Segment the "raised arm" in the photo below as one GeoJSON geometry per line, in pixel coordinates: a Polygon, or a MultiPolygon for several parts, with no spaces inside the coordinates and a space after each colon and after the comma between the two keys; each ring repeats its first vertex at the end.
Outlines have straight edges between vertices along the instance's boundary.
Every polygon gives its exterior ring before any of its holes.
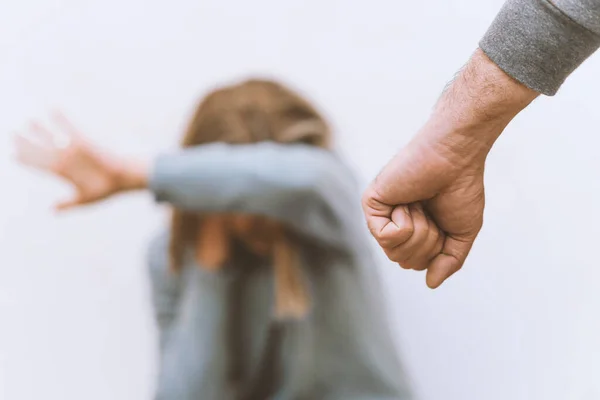
{"type": "Polygon", "coordinates": [[[148,186],[159,201],[165,201],[180,209],[202,212],[235,212],[261,215],[281,221],[298,232],[328,245],[347,250],[357,245],[357,234],[361,229],[360,204],[357,189],[350,173],[331,152],[305,145],[285,145],[268,142],[248,145],[236,145],[216,144],[201,146],[158,157],[151,168],[148,180],[148,186]]]}
{"type": "Polygon", "coordinates": [[[39,125],[32,125],[31,131],[17,137],[18,156],[22,162],[64,178],[74,186],[76,193],[71,199],[58,204],[57,208],[62,210],[99,201],[118,193],[135,190],[151,189],[158,201],[167,202],[176,208],[199,212],[230,213],[234,212],[262,215],[280,221],[299,233],[329,246],[344,250],[351,250],[365,243],[361,239],[362,223],[359,195],[351,173],[331,152],[307,145],[279,144],[268,142],[245,145],[228,145],[221,143],[199,146],[160,156],[151,163],[137,162],[102,151],[87,141],[61,116],[56,121],[63,127],[61,136],[39,125]]]}

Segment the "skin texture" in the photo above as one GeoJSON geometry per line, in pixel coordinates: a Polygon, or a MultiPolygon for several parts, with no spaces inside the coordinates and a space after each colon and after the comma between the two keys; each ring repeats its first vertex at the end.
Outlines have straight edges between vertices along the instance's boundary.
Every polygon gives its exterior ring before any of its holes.
{"type": "Polygon", "coordinates": [[[477,50],[466,66],[444,92],[428,121],[409,143],[385,167],[364,193],[363,208],[369,229],[390,260],[396,262],[404,269],[427,270],[426,283],[431,288],[436,288],[462,267],[482,226],[485,201],[484,182],[484,170],[486,158],[494,143],[511,120],[539,95],[512,79],[491,62],[481,51],[477,50]]]}

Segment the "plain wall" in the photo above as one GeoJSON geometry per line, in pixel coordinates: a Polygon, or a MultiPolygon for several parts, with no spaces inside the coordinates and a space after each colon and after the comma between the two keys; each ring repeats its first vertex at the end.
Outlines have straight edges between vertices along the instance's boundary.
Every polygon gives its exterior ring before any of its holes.
{"type": "MultiPolygon", "coordinates": [[[[156,368],[155,333],[150,313],[144,262],[145,244],[164,221],[165,214],[144,194],[125,195],[101,205],[58,216],[51,211],[52,203],[69,195],[68,186],[16,165],[10,157],[12,131],[24,128],[30,118],[45,118],[53,107],[62,109],[96,143],[124,154],[150,156],[175,145],[198,98],[215,84],[258,74],[280,78],[307,93],[328,114],[336,129],[340,148],[365,184],[425,121],[443,86],[467,59],[502,3],[498,0],[371,1],[311,0],[296,1],[140,0],[6,0],[0,3],[0,358],[0,400],[149,400],[156,368]]],[[[595,56],[576,72],[554,99],[541,98],[510,125],[489,158],[486,179],[488,199],[485,226],[464,269],[437,291],[426,289],[423,274],[403,270],[379,258],[397,334],[407,368],[423,400],[587,400],[600,398],[600,322],[600,267],[598,257],[600,182],[598,95],[600,56],[595,56]]]]}

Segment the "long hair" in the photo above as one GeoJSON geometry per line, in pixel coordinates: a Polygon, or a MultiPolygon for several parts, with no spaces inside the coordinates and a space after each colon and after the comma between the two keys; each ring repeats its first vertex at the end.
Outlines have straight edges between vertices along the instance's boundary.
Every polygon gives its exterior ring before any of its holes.
{"type": "MultiPolygon", "coordinates": [[[[331,136],[329,127],[325,120],[309,102],[287,87],[269,80],[250,80],[217,89],[210,93],[201,101],[194,114],[181,143],[184,148],[217,142],[232,144],[247,144],[265,141],[284,143],[302,143],[323,148],[329,148],[331,136]]],[[[169,253],[172,271],[181,270],[186,250],[193,247],[196,261],[201,268],[216,271],[234,256],[236,242],[242,242],[249,251],[261,256],[271,257],[274,268],[275,294],[275,312],[278,317],[299,317],[305,314],[309,305],[308,295],[299,271],[299,244],[292,233],[281,224],[262,216],[226,214],[199,214],[174,209],[172,216],[169,253]]]]}

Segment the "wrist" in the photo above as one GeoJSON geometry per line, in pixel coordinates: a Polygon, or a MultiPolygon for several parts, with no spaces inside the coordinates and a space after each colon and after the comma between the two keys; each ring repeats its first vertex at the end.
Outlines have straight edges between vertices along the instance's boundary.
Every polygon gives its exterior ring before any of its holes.
{"type": "Polygon", "coordinates": [[[113,173],[115,184],[118,189],[116,191],[122,191],[141,190],[147,188],[148,184],[148,165],[145,163],[140,161],[126,160],[122,160],[116,163],[113,173]]]}

